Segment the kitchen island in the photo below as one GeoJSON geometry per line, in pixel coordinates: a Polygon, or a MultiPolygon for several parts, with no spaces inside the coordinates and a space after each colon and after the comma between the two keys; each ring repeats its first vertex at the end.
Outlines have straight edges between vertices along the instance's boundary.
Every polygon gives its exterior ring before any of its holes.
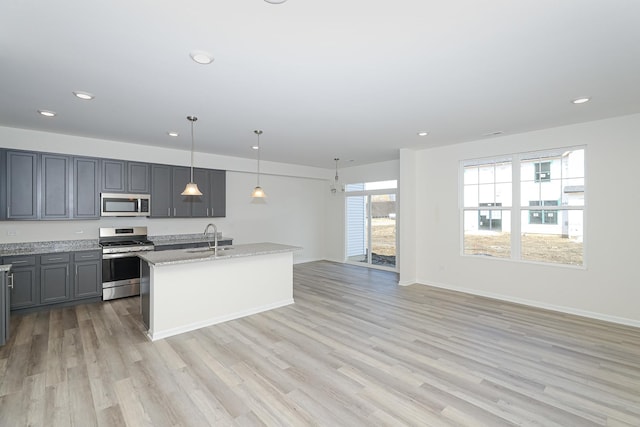
{"type": "Polygon", "coordinates": [[[143,321],[150,339],[157,340],[211,325],[288,305],[293,303],[293,252],[302,248],[272,243],[250,244],[218,247],[217,251],[201,248],[138,253],[141,263],[141,304],[143,321]]]}

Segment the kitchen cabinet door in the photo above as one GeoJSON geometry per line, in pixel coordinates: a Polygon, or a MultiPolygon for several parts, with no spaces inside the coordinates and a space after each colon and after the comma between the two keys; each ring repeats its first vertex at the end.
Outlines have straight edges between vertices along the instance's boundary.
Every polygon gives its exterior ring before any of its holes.
{"type": "Polygon", "coordinates": [[[42,265],[40,269],[41,289],[41,301],[43,304],[56,302],[65,301],[70,299],[70,290],[69,263],[60,264],[42,265]]]}
{"type": "Polygon", "coordinates": [[[210,216],[211,206],[211,201],[209,185],[209,171],[205,169],[194,169],[194,181],[202,193],[202,196],[187,196],[191,204],[191,217],[206,217],[210,216]]]}
{"type": "Polygon", "coordinates": [[[9,338],[9,334],[10,326],[9,328],[10,316],[10,290],[7,281],[10,280],[7,276],[7,272],[0,272],[0,346],[6,344],[6,342],[9,338]]]}
{"type": "Polygon", "coordinates": [[[150,216],[156,218],[171,217],[172,204],[173,198],[171,194],[171,166],[165,165],[153,164],[151,167],[151,201],[150,216]]]}
{"type": "MultiPolygon", "coordinates": [[[[6,220],[7,208],[6,201],[7,203],[6,193],[7,175],[4,170],[0,172],[0,220],[6,220]]],[[[0,148],[0,165],[2,165],[3,169],[6,169],[6,150],[0,148]]]]}
{"type": "Polygon", "coordinates": [[[136,194],[148,194],[150,191],[150,171],[149,164],[145,163],[131,162],[127,162],[127,183],[128,181],[127,190],[128,192],[136,194]]]}
{"type": "Polygon", "coordinates": [[[211,205],[210,217],[226,217],[226,170],[209,170],[209,188],[211,205]]]}
{"type": "Polygon", "coordinates": [[[99,168],[99,160],[94,158],[73,157],[73,190],[72,217],[82,219],[100,219],[100,190],[99,179],[100,175],[99,168]]]}
{"type": "Polygon", "coordinates": [[[70,165],[71,161],[70,157],[50,154],[41,154],[41,202],[40,219],[58,219],[70,217],[70,205],[69,201],[70,185],[70,165]]]}
{"type": "Polygon", "coordinates": [[[100,251],[83,251],[74,253],[74,278],[73,295],[74,299],[94,297],[102,296],[102,264],[100,251]]]}
{"type": "Polygon", "coordinates": [[[25,256],[11,256],[3,258],[3,264],[12,264],[11,270],[14,278],[13,281],[14,286],[11,290],[11,309],[15,309],[33,306],[39,304],[38,283],[39,271],[35,255],[29,255],[25,256]]]}
{"type": "Polygon", "coordinates": [[[182,196],[181,194],[184,190],[186,185],[190,180],[190,168],[186,167],[172,167],[172,185],[171,196],[173,201],[171,215],[173,217],[191,217],[191,202],[190,198],[194,196],[182,196]]]}
{"type": "Polygon", "coordinates": [[[126,191],[127,185],[126,180],[127,174],[125,161],[105,159],[101,161],[101,176],[102,192],[111,193],[122,193],[126,191]]]}
{"type": "Polygon", "coordinates": [[[37,180],[38,154],[33,152],[7,151],[6,154],[6,219],[38,219],[38,185],[37,180]]]}

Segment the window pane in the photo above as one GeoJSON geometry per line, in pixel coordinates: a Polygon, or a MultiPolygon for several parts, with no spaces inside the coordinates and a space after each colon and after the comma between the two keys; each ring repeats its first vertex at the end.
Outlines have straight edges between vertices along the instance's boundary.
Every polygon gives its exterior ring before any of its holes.
{"type": "Polygon", "coordinates": [[[561,180],[557,179],[553,179],[548,182],[544,182],[540,183],[540,200],[561,200],[561,180]]]}
{"type": "Polygon", "coordinates": [[[563,155],[563,176],[567,178],[579,178],[584,177],[584,149],[579,149],[577,150],[572,150],[566,151],[563,155]]]}
{"type": "Polygon", "coordinates": [[[477,185],[469,185],[464,187],[464,207],[478,207],[478,189],[477,185]]]}
{"type": "Polygon", "coordinates": [[[531,201],[540,200],[540,184],[542,183],[538,183],[531,181],[526,182],[521,182],[521,201],[520,206],[531,206],[530,203],[531,201]]]}
{"type": "Polygon", "coordinates": [[[487,166],[483,166],[479,168],[479,182],[482,183],[493,183],[494,181],[494,165],[492,164],[487,166]]]}
{"type": "Polygon", "coordinates": [[[352,261],[363,262],[367,262],[368,235],[367,230],[368,225],[367,210],[367,196],[349,196],[346,200],[347,242],[347,258],[352,261]]]}
{"type": "Polygon", "coordinates": [[[562,210],[556,211],[523,209],[522,214],[521,256],[523,260],[574,265],[583,265],[583,210],[562,210]],[[538,212],[538,218],[534,222],[530,219],[538,212]]]}
{"type": "Polygon", "coordinates": [[[383,195],[371,195],[371,252],[372,256],[371,263],[374,265],[379,265],[389,267],[395,267],[396,263],[396,211],[395,194],[387,194],[383,195]]]}
{"type": "Polygon", "coordinates": [[[477,184],[478,182],[478,168],[476,167],[465,167],[464,170],[464,184],[466,185],[473,184],[477,184]]]}
{"type": "Polygon", "coordinates": [[[506,183],[510,183],[512,180],[512,167],[510,162],[505,164],[497,164],[495,174],[496,172],[495,181],[497,182],[506,183]]]}
{"type": "Polygon", "coordinates": [[[503,184],[496,184],[495,193],[495,199],[496,203],[498,203],[502,206],[512,206],[512,187],[511,183],[505,183],[503,184]]]}
{"type": "Polygon", "coordinates": [[[464,212],[464,255],[480,255],[504,258],[509,258],[511,254],[510,212],[492,209],[483,209],[481,210],[464,212]]]}
{"type": "Polygon", "coordinates": [[[494,184],[479,184],[479,203],[494,203],[495,201],[494,190],[495,192],[494,184]]]}

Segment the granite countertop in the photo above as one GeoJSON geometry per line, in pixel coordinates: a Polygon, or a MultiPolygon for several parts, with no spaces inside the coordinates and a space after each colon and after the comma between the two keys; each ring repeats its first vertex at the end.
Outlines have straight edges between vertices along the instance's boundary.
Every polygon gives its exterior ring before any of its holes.
{"type": "Polygon", "coordinates": [[[97,239],[86,239],[84,240],[74,240],[58,241],[36,242],[16,243],[6,244],[0,244],[0,256],[26,255],[50,253],[61,252],[68,252],[90,250],[101,250],[97,239]]]}
{"type": "MultiPolygon", "coordinates": [[[[149,240],[153,242],[155,246],[172,245],[177,244],[181,244],[198,243],[207,242],[207,240],[203,234],[199,233],[200,234],[192,234],[170,235],[149,236],[149,240]]],[[[219,233],[218,241],[227,241],[234,239],[230,237],[224,237],[219,233]]]]}
{"type": "Polygon", "coordinates": [[[136,254],[140,258],[155,266],[169,265],[203,261],[211,261],[242,257],[280,253],[297,251],[303,249],[300,247],[285,245],[267,242],[267,243],[246,244],[230,246],[219,247],[217,255],[213,255],[213,251],[201,248],[197,249],[185,249],[155,252],[143,252],[136,254]]]}
{"type": "Polygon", "coordinates": [[[9,265],[0,265],[0,272],[5,272],[10,270],[11,266],[11,264],[7,264],[9,265]]]}

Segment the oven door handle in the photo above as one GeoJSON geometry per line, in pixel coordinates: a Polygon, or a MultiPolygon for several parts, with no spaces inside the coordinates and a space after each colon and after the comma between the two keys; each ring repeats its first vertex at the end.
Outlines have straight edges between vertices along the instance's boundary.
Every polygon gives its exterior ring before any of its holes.
{"type": "Polygon", "coordinates": [[[126,253],[115,253],[103,254],[102,258],[105,259],[113,259],[131,257],[137,257],[137,252],[128,252],[126,253]]]}

